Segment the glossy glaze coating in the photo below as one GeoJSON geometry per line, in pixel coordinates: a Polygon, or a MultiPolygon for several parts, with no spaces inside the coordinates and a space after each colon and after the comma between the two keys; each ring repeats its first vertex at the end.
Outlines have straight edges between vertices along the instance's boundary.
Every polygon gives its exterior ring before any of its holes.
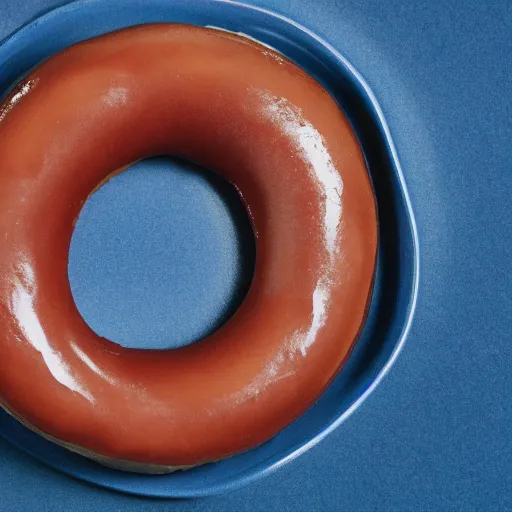
{"type": "Polygon", "coordinates": [[[154,25],[129,29],[76,45],[39,66],[8,96],[0,110],[0,403],[27,423],[61,441],[110,458],[168,466],[191,465],[216,460],[250,448],[270,438],[306,410],[316,400],[346,360],[364,321],[374,274],[377,243],[376,206],[361,150],[348,122],[328,93],[306,74],[275,52],[240,37],[219,31],[175,25],[154,25]],[[249,210],[257,240],[257,259],[253,285],[238,312],[219,330],[197,344],[171,351],[143,351],[123,348],[94,334],[81,317],[73,301],[67,275],[68,250],[74,223],[87,196],[115,171],[143,157],[167,153],[182,156],[218,172],[236,185],[249,210]]]}

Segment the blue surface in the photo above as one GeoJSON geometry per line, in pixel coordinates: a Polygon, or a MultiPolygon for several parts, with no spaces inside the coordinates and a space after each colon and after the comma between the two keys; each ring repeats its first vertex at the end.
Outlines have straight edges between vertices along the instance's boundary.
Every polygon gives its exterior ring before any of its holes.
{"type": "MultiPolygon", "coordinates": [[[[95,489],[48,470],[1,441],[0,474],[3,494],[0,510],[86,510],[223,510],[227,509],[248,510],[505,510],[511,507],[510,369],[512,360],[509,341],[511,329],[509,214],[511,147],[510,100],[512,89],[510,81],[511,9],[508,3],[419,4],[356,2],[335,3],[322,0],[306,7],[306,2],[263,2],[312,28],[342,51],[367,79],[382,105],[402,161],[416,213],[422,246],[422,285],[416,318],[409,341],[393,369],[374,394],[353,417],[317,447],[272,476],[241,491],[215,499],[170,503],[136,499],[95,489]]],[[[48,5],[29,2],[22,7],[3,1],[6,17],[0,16],[0,26],[6,33],[48,5]]]]}
{"type": "Polygon", "coordinates": [[[253,274],[255,259],[255,242],[248,216],[236,190],[220,177],[197,166],[175,159],[160,157],[141,161],[111,180],[89,199],[83,208],[74,230],[69,259],[69,278],[74,299],[82,316],[99,335],[128,347],[162,349],[178,347],[197,341],[219,328],[234,312],[247,292],[253,274]]]}

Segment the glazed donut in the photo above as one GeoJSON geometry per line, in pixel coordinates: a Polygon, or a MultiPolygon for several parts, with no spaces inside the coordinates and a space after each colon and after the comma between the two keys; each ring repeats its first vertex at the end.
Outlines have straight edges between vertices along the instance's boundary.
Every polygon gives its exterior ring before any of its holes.
{"type": "Polygon", "coordinates": [[[377,234],[376,205],[363,154],[351,126],[334,100],[316,81],[277,52],[240,36],[217,30],[182,25],[160,24],[129,28],[74,45],[38,66],[11,91],[0,110],[0,405],[26,425],[67,448],[114,467],[141,472],[164,472],[217,460],[245,451],[271,438],[308,409],[316,401],[346,361],[365,320],[376,266],[377,234]],[[237,312],[222,328],[195,344],[173,350],[136,350],[122,347],[95,334],[79,314],[70,291],[67,268],[72,229],[86,199],[109,177],[142,158],[164,154],[180,156],[221,174],[236,187],[250,215],[257,246],[255,273],[249,292],[237,312]]]}

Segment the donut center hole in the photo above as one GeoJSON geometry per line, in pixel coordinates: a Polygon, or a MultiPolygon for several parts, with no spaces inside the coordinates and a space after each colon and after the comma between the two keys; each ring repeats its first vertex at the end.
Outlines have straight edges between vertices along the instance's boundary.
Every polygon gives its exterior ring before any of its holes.
{"type": "Polygon", "coordinates": [[[246,210],[233,186],[214,173],[179,159],[158,157],[141,161],[113,178],[93,194],[84,205],[76,224],[70,246],[68,272],[72,293],[79,312],[97,334],[125,347],[160,349],[180,347],[197,341],[214,332],[230,318],[242,302],[249,288],[255,266],[255,240],[246,210]]]}

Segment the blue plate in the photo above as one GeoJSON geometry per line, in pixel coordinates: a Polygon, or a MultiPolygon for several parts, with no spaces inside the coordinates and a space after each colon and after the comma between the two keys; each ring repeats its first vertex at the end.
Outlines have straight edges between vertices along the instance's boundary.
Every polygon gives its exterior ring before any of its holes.
{"type": "MultiPolygon", "coordinates": [[[[125,473],[103,467],[48,442],[30,432],[6,414],[0,414],[0,435],[52,467],[99,485],[135,494],[164,497],[185,497],[209,495],[240,487],[259,477],[270,473],[312,447],[346,419],[371,392],[387,372],[400,351],[410,327],[417,296],[419,273],[419,249],[413,213],[394,146],[381,111],[370,89],[357,72],[336,50],[305,28],[277,14],[231,1],[196,0],[172,3],[167,0],[126,0],[122,4],[115,0],[88,0],[63,6],[26,25],[0,46],[0,95],[33,66],[73,43],[128,26],[153,22],[179,22],[205,26],[211,25],[246,34],[277,49],[319,80],[331,93],[348,115],[361,142],[373,182],[379,208],[380,242],[375,290],[366,326],[347,365],[320,399],[308,412],[267,443],[246,453],[187,471],[164,476],[148,476],[125,473]]],[[[88,202],[77,226],[70,254],[70,278],[76,302],[87,321],[100,333],[109,333],[114,339],[122,316],[133,312],[132,326],[124,331],[122,342],[128,346],[167,347],[190,342],[213,329],[230,313],[245,289],[251,270],[251,244],[246,220],[227,186],[211,181],[207,173],[195,170],[184,172],[186,165],[174,160],[149,160],[112,181],[88,202]],[[163,211],[162,219],[173,228],[177,245],[168,240],[159,240],[165,250],[159,257],[169,275],[178,276],[201,259],[203,270],[180,281],[184,293],[172,294],[164,287],[144,291],[134,305],[105,313],[103,298],[91,298],[90,286],[80,286],[80,281],[90,283],[100,275],[107,288],[100,292],[127,304],[134,278],[150,283],[135,270],[148,249],[141,246],[136,261],[126,259],[124,265],[113,267],[126,247],[123,243],[99,244],[91,251],[95,234],[115,236],[138,228],[142,234],[154,227],[154,207],[163,211]],[[165,329],[166,335],[150,329],[144,343],[131,332],[149,315],[159,317],[158,308],[178,306],[184,296],[196,298],[191,307],[181,309],[165,329]],[[153,208],[142,215],[143,205],[130,217],[122,216],[113,224],[105,223],[101,208],[123,211],[133,203],[133,185],[140,193],[137,197],[153,201],[153,208]],[[192,234],[207,238],[199,251],[185,251],[192,234]],[[179,222],[172,221],[181,210],[196,213],[179,222]],[[111,290],[108,285],[115,277],[118,288],[111,290]],[[184,250],[169,251],[171,245],[184,250]],[[153,301],[139,302],[144,297],[153,301]],[[155,194],[163,189],[169,193],[155,194]]],[[[140,331],[146,334],[149,325],[143,324],[140,331]]]]}

